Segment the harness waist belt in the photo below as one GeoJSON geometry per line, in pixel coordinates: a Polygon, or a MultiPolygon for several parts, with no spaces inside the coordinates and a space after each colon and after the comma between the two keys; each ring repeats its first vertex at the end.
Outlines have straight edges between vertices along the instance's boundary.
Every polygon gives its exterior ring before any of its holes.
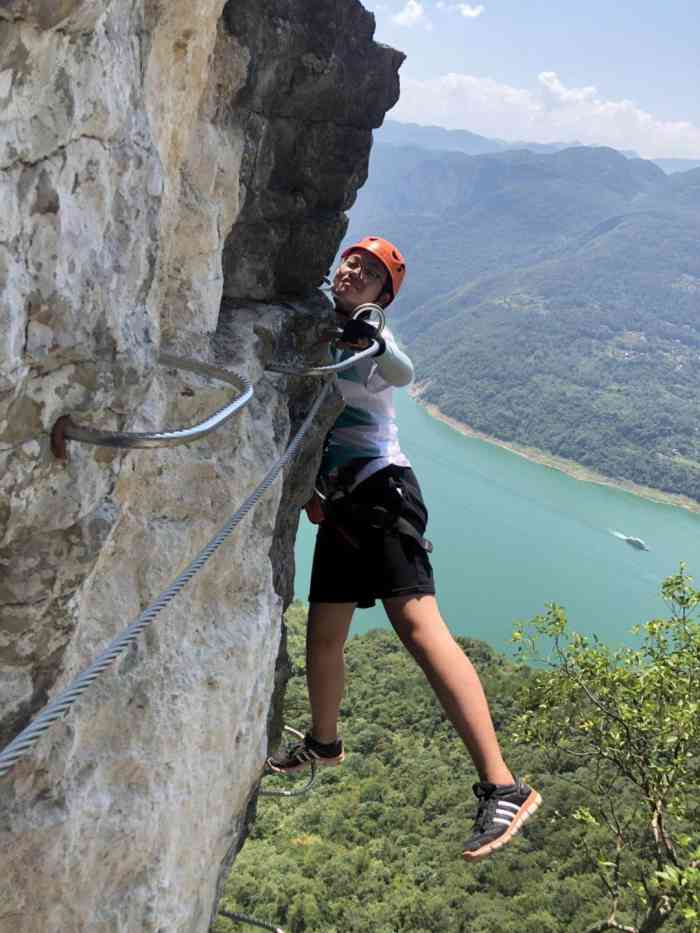
{"type": "Polygon", "coordinates": [[[340,500],[333,501],[326,499],[323,504],[324,512],[332,524],[352,546],[359,549],[360,545],[356,538],[349,532],[343,521],[344,518],[376,528],[383,528],[390,532],[395,531],[411,538],[424,550],[428,553],[432,553],[433,547],[431,542],[420,534],[413,524],[404,517],[393,512],[385,507],[348,503],[343,503],[342,508],[337,507],[340,500]]]}

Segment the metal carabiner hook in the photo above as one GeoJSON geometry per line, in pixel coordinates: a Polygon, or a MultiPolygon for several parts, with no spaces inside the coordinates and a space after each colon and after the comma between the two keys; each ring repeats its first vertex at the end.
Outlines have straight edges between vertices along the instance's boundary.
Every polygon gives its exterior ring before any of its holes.
{"type": "MultiPolygon", "coordinates": [[[[359,305],[352,314],[352,319],[356,319],[359,317],[369,316],[373,313],[377,315],[379,319],[379,323],[374,325],[377,329],[377,333],[381,334],[386,325],[386,317],[383,308],[379,305],[373,302],[367,302],[359,305]]],[[[371,320],[370,323],[375,324],[371,320]]]]}

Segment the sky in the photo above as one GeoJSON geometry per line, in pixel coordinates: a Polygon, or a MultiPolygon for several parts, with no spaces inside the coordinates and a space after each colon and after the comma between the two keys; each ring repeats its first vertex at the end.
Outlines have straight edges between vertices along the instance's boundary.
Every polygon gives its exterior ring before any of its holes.
{"type": "Polygon", "coordinates": [[[579,142],[635,150],[644,157],[700,158],[700,0],[495,0],[469,3],[446,0],[362,0],[377,18],[376,40],[404,51],[408,57],[401,70],[401,99],[388,118],[470,131],[491,137],[538,142],[579,142]]]}

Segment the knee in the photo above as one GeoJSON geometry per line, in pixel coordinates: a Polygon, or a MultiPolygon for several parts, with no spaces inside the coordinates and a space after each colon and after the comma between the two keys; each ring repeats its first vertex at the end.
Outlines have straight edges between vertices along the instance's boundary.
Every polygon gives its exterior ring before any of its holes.
{"type": "Polygon", "coordinates": [[[391,618],[392,625],[404,646],[420,666],[425,669],[430,667],[435,657],[445,651],[452,639],[450,632],[441,617],[437,612],[420,617],[404,614],[391,618]]]}
{"type": "Polygon", "coordinates": [[[346,640],[347,634],[343,629],[333,626],[314,625],[309,627],[307,634],[307,650],[312,651],[327,652],[342,651],[346,640]]]}
{"type": "Polygon", "coordinates": [[[395,628],[404,646],[421,667],[425,667],[430,653],[430,645],[431,639],[429,633],[421,626],[406,625],[395,628]]]}
{"type": "Polygon", "coordinates": [[[316,604],[311,605],[308,617],[306,642],[308,650],[330,651],[342,649],[347,638],[355,608],[354,604],[316,604]]]}

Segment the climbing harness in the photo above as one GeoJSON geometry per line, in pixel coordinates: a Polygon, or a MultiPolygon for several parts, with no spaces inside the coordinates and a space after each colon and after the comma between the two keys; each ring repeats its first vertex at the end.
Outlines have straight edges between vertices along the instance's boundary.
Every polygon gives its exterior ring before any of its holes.
{"type": "Polygon", "coordinates": [[[346,527],[348,521],[378,529],[383,529],[389,533],[394,533],[408,537],[415,541],[426,553],[432,553],[433,547],[432,542],[422,536],[410,521],[392,510],[382,506],[376,506],[353,504],[342,506],[336,501],[322,499],[324,512],[335,530],[339,531],[342,537],[358,551],[361,546],[359,542],[346,527]]]}
{"type": "Polygon", "coordinates": [[[388,494],[382,505],[372,505],[352,502],[351,494],[368,459],[359,458],[337,469],[332,477],[315,490],[321,501],[324,514],[332,527],[355,549],[360,549],[361,545],[358,539],[353,535],[352,530],[355,526],[367,526],[410,537],[427,553],[432,553],[433,545],[404,514],[405,493],[400,480],[390,476],[388,487],[388,494]]]}

